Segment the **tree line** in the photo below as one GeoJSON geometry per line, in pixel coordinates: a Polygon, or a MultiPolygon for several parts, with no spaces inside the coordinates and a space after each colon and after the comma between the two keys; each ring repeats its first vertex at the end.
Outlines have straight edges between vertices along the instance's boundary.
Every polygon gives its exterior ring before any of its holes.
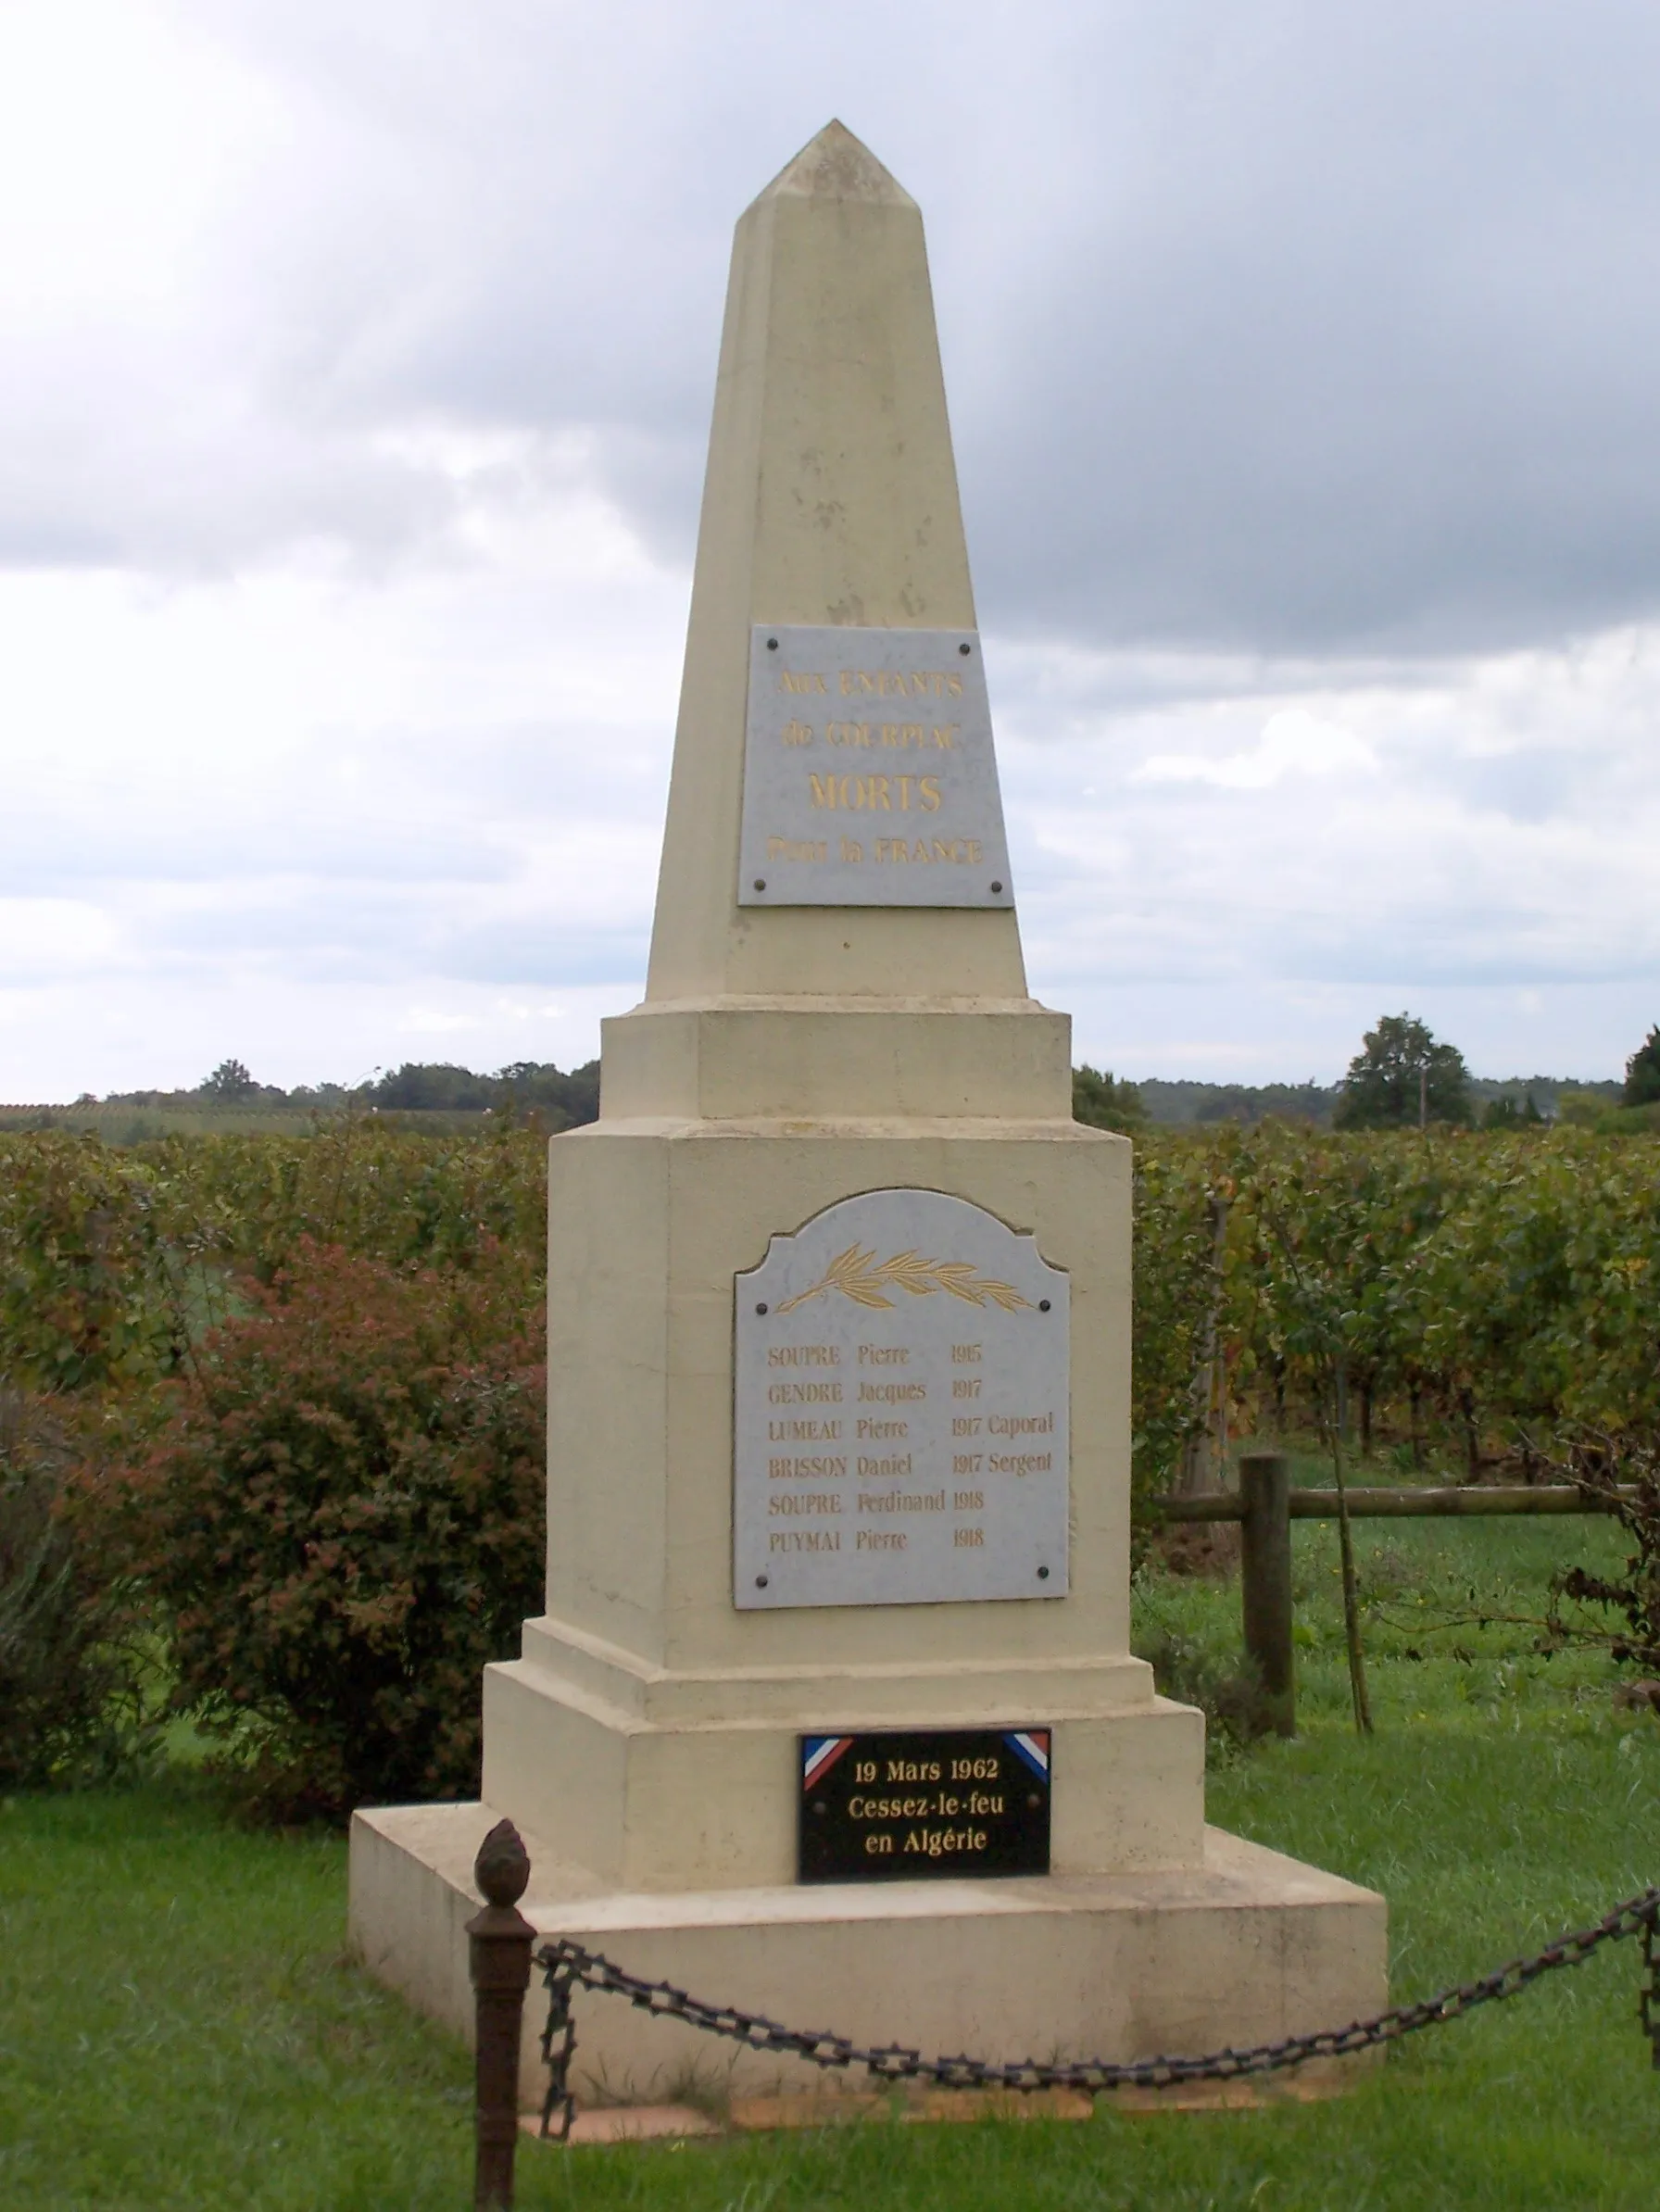
{"type": "Polygon", "coordinates": [[[1256,1086],[1125,1080],[1087,1063],[1075,1071],[1073,1112],[1081,1123],[1132,1134],[1153,1124],[1237,1124],[1248,1125],[1273,1119],[1350,1131],[1436,1126],[1502,1131],[1542,1126],[1558,1119],[1588,1125],[1609,1108],[1660,1106],[1660,1024],[1628,1060],[1624,1083],[1562,1083],[1545,1076],[1500,1082],[1474,1078],[1459,1049],[1436,1037],[1423,1021],[1406,1012],[1379,1019],[1337,1086],[1276,1084],[1256,1086]]]}
{"type": "MultiPolygon", "coordinates": [[[[1609,1107],[1660,1105],[1660,1024],[1628,1061],[1624,1083],[1566,1083],[1547,1077],[1497,1081],[1474,1078],[1459,1049],[1436,1037],[1422,1020],[1404,1012],[1380,1018],[1337,1085],[1276,1083],[1257,1086],[1151,1079],[1135,1083],[1087,1063],[1074,1070],[1074,1116],[1091,1125],[1132,1134],[1153,1125],[1255,1125],[1270,1118],[1344,1130],[1440,1126],[1504,1130],[1541,1126],[1558,1119],[1590,1123],[1609,1107]]],[[[519,1062],[483,1075],[455,1062],[405,1062],[355,1085],[278,1086],[258,1082],[240,1059],[227,1058],[193,1088],[112,1093],[101,1101],[85,1093],[76,1104],[182,1110],[255,1108],[320,1112],[486,1113],[536,1123],[552,1133],[597,1117],[600,1071],[597,1059],[567,1072],[550,1062],[519,1062]]]]}
{"type": "Polygon", "coordinates": [[[459,1064],[407,1062],[356,1085],[329,1083],[288,1088],[258,1081],[241,1060],[228,1057],[196,1086],[184,1089],[117,1092],[99,1101],[85,1094],[77,1103],[157,1109],[258,1108],[324,1112],[490,1113],[522,1121],[534,1118],[551,1132],[593,1121],[598,1112],[599,1062],[596,1060],[567,1072],[549,1062],[521,1062],[481,1075],[459,1064]]]}

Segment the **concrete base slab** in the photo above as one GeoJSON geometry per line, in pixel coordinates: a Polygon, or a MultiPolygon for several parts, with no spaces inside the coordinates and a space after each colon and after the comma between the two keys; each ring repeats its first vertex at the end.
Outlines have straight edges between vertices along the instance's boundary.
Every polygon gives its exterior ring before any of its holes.
{"type": "MultiPolygon", "coordinates": [[[[719,2135],[722,2131],[717,2122],[703,2113],[685,2105],[615,2105],[591,2108],[575,2114],[566,2141],[574,2145],[608,2145],[632,2142],[681,2140],[719,2135]]],[[[541,2118],[539,2113],[520,2116],[520,2131],[535,2140],[541,2140],[541,2118]]],[[[557,2140],[551,2147],[564,2147],[557,2140]]]]}
{"type": "MultiPolygon", "coordinates": [[[[533,1877],[521,1908],[542,1934],[570,1936],[635,1974],[803,2030],[828,2030],[867,2045],[900,2044],[931,2055],[966,2053],[991,2060],[1188,2055],[1345,2025],[1387,2003],[1386,1904],[1377,1894],[1210,1828],[1201,1866],[1126,1874],[636,1893],[609,1891],[527,1833],[533,1877]]],[[[469,2040],[472,2016],[464,1924],[482,1902],[471,1880],[472,1861],[496,1809],[467,1804],[358,1812],[351,1832],[351,1936],[369,1970],[469,2040]]],[[[828,2076],[805,2062],[730,2043],[606,1993],[577,1997],[574,2089],[584,2102],[673,2104],[687,2099],[859,2093],[869,2087],[863,2076],[828,2076]]],[[[544,2008],[533,1983],[522,2057],[522,2101],[537,2106],[545,2086],[536,2046],[544,2008]]]]}
{"type": "MultiPolygon", "coordinates": [[[[855,2123],[915,2125],[959,2124],[979,2121],[1089,2120],[1100,2107],[1124,2114],[1255,2109],[1329,2099],[1353,2085],[1356,2061],[1315,2061],[1284,2075],[1240,2080],[1174,2084],[1163,2089],[1132,2089],[1100,2095],[1061,2089],[1025,2094],[966,2091],[791,2093],[730,2099],[722,2122],[689,2105],[594,2105],[576,2112],[566,2140],[574,2146],[715,2137],[723,2133],[809,2130],[855,2123]]],[[[522,2115],[518,2125],[524,2135],[542,2142],[542,2118],[538,2112],[522,2115]]]]}
{"type": "Polygon", "coordinates": [[[728,2115],[732,2128],[742,2132],[818,2128],[857,2120],[907,2124],[962,2123],[989,2118],[1003,2120],[1087,2120],[1094,2114],[1094,2097],[1075,2091],[1053,2090],[1020,2095],[1004,2093],[946,2090],[903,2095],[896,2093],[856,2093],[836,2096],[805,2093],[733,2098],[728,2115]]]}

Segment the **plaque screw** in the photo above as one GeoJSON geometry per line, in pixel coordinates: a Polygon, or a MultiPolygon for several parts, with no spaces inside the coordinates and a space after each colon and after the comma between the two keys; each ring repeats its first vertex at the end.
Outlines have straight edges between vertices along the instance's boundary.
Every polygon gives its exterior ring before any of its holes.
{"type": "Polygon", "coordinates": [[[756,1588],[765,1589],[768,1585],[768,1577],[765,1574],[756,1577],[756,1588]]]}
{"type": "Polygon", "coordinates": [[[760,1302],[756,1306],[755,1310],[758,1315],[765,1315],[769,1309],[767,1303],[763,1302],[760,1302]]]}
{"type": "Polygon", "coordinates": [[[994,881],[990,886],[992,894],[1000,894],[1004,886],[1000,881],[994,881]]]}
{"type": "Polygon", "coordinates": [[[827,1804],[824,1801],[816,1801],[813,1808],[815,1816],[822,1816],[827,1813],[827,1804]]]}
{"type": "Polygon", "coordinates": [[[959,653],[963,656],[969,656],[972,649],[971,645],[965,642],[959,645],[959,653]]]}
{"type": "Polygon", "coordinates": [[[1050,1571],[1047,1565],[1040,1565],[1037,1571],[1038,1579],[1048,1579],[1050,1571]]]}
{"type": "Polygon", "coordinates": [[[766,887],[765,879],[754,879],[753,887],[756,891],[761,892],[764,891],[766,887]]]}
{"type": "Polygon", "coordinates": [[[1029,1809],[1037,1810],[1040,1808],[1041,1803],[1040,1797],[1037,1792],[1032,1792],[1027,1795],[1026,1803],[1029,1809]]]}
{"type": "MultiPolygon", "coordinates": [[[[1046,1299],[1040,1301],[1038,1310],[1043,1313],[1047,1313],[1051,1310],[1051,1301],[1046,1299]]],[[[759,1310],[764,1311],[764,1308],[759,1310]]]]}
{"type": "Polygon", "coordinates": [[[770,637],[767,641],[767,649],[771,650],[774,650],[778,649],[778,640],[774,637],[770,637]]]}

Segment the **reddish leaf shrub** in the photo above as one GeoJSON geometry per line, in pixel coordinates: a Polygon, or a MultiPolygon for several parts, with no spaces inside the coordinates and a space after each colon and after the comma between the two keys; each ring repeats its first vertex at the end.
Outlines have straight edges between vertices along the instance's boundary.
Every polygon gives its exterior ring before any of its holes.
{"type": "Polygon", "coordinates": [[[540,1609],[544,1538],[544,1376],[540,1348],[523,1333],[535,1291],[523,1259],[487,1245],[469,1269],[400,1267],[303,1239],[271,1286],[249,1289],[254,1311],[214,1330],[171,1393],[160,1432],[112,1471],[88,1480],[81,1503],[167,1625],[178,1707],[220,1739],[257,1807],[270,1816],[342,1816],[358,1803],[455,1797],[477,1791],[481,1667],[515,1651],[520,1621],[540,1609]]]}

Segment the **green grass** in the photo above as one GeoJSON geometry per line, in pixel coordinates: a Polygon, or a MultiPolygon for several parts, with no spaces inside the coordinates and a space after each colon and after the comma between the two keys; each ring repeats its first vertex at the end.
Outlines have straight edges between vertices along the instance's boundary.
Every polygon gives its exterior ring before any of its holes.
{"type": "MultiPolygon", "coordinates": [[[[470,2202],[470,2065],[459,2048],[378,1991],[344,1958],[345,1850],[338,1839],[254,1836],[228,1827],[201,1786],[180,1775],[133,1792],[13,1800],[0,1816],[0,2204],[7,2207],[459,2207],[470,2202]]],[[[522,2206],[745,2212],[799,2206],[919,2212],[1189,2207],[1355,2212],[1379,2207],[1649,2208],[1660,2202],[1660,2084],[1634,2020],[1637,1949],[1628,1942],[1502,2006],[1415,2039],[1347,2099],[1260,2112],[841,2130],[564,2154],[528,2144],[521,2156],[522,2206]]],[[[1374,1524],[1359,1530],[1378,1735],[1363,1744],[1350,1728],[1331,1529],[1298,1527],[1304,1737],[1217,1763],[1209,1781],[1213,1818],[1382,1889],[1390,1900],[1395,1992],[1406,1996],[1479,1973],[1660,1877],[1660,1726],[1612,1711],[1608,1664],[1590,1654],[1541,1659],[1518,1627],[1433,1628],[1439,1614],[1538,1611],[1547,1573],[1564,1556],[1607,1556],[1612,1534],[1593,1522],[1374,1524]]],[[[1138,1636],[1171,1633],[1228,1663],[1237,1652],[1238,1588],[1151,1577],[1136,1592],[1138,1636]]]]}
{"type": "MultiPolygon", "coordinates": [[[[1508,1727],[1533,1712],[1562,1714],[1606,1708],[1614,1676],[1604,1652],[1590,1646],[1544,1654],[1530,1623],[1543,1616],[1552,1572],[1576,1563],[1605,1575],[1618,1570],[1625,1540],[1616,1526],[1598,1516],[1356,1520],[1352,1526],[1364,1610],[1364,1640],[1375,1717],[1380,1728],[1406,1727],[1420,1718],[1441,1727],[1502,1718],[1508,1727]]],[[[1292,1527],[1299,1716],[1306,1729],[1340,1720],[1351,1712],[1336,1523],[1296,1522],[1292,1527]]],[[[1239,1665],[1240,1622],[1237,1583],[1151,1575],[1138,1579],[1134,1597],[1135,1648],[1149,1653],[1163,1642],[1188,1646],[1198,1672],[1226,1673],[1239,1665]]],[[[1329,1485],[1329,1465],[1312,1458],[1293,1462],[1298,1479],[1314,1488],[1329,1485]]]]}

